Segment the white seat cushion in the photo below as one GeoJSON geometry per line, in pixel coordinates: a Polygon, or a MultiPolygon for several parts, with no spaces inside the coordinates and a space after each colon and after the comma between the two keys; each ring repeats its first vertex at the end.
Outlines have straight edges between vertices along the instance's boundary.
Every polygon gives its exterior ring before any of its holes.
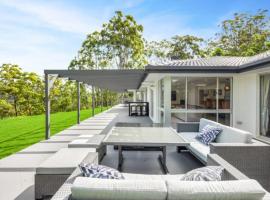
{"type": "Polygon", "coordinates": [[[168,196],[167,199],[170,200],[229,200],[261,200],[267,192],[263,189],[257,181],[249,179],[249,180],[224,181],[167,181],[168,196]]]}
{"type": "Polygon", "coordinates": [[[199,142],[191,142],[189,146],[188,145],[188,149],[189,149],[199,157],[202,161],[207,162],[207,156],[210,152],[210,147],[198,141],[199,142]]]}
{"type": "Polygon", "coordinates": [[[72,198],[79,200],[87,200],[91,199],[96,200],[152,200],[166,200],[167,194],[167,190],[166,185],[164,181],[154,180],[150,181],[140,180],[126,180],[104,179],[92,178],[82,177],[78,177],[74,182],[71,188],[72,194],[72,198]]]}
{"type": "Polygon", "coordinates": [[[199,141],[195,138],[198,134],[198,132],[182,132],[180,133],[179,133],[186,141],[191,142],[197,142],[199,141]]]}

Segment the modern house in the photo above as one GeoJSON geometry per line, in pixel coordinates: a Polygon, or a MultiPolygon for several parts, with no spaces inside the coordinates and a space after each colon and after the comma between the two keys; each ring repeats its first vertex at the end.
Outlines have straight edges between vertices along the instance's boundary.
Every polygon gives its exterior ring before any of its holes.
{"type": "Polygon", "coordinates": [[[109,89],[118,92],[133,91],[133,101],[145,101],[149,102],[149,116],[154,123],[162,123],[166,126],[175,126],[175,122],[195,122],[202,118],[206,118],[212,120],[250,132],[256,137],[265,140],[269,140],[270,134],[270,122],[269,118],[270,98],[269,90],[270,78],[270,51],[268,51],[257,55],[248,57],[230,57],[224,56],[182,60],[175,60],[146,65],[144,70],[110,70],[106,69],[102,70],[45,70],[45,75],[47,75],[48,87],[52,77],[64,77],[101,88],[109,89]]]}
{"type": "Polygon", "coordinates": [[[194,122],[198,121],[202,117],[244,130],[254,133],[254,137],[258,137],[267,140],[270,136],[269,103],[270,93],[269,95],[270,75],[270,51],[249,57],[216,57],[182,60],[175,60],[168,62],[152,64],[145,67],[145,76],[137,92],[137,99],[150,102],[150,118],[155,122],[161,122],[169,126],[181,121],[194,122]]]}

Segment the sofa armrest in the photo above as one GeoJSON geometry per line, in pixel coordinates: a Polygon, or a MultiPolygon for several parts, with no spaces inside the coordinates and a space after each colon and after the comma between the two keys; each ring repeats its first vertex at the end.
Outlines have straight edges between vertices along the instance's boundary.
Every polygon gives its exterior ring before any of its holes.
{"type": "Polygon", "coordinates": [[[229,163],[235,167],[247,176],[252,179],[256,179],[266,190],[270,190],[270,160],[268,159],[270,154],[270,146],[266,144],[259,144],[255,143],[251,144],[237,143],[210,143],[210,154],[217,154],[229,163]]]}
{"type": "Polygon", "coordinates": [[[224,173],[222,179],[225,180],[242,180],[249,179],[249,178],[233,166],[225,160],[218,155],[216,154],[208,154],[207,159],[207,165],[209,166],[213,165],[214,166],[216,165],[224,167],[224,173]]]}
{"type": "Polygon", "coordinates": [[[177,132],[199,132],[199,122],[179,122],[181,123],[177,123],[177,132]]]}

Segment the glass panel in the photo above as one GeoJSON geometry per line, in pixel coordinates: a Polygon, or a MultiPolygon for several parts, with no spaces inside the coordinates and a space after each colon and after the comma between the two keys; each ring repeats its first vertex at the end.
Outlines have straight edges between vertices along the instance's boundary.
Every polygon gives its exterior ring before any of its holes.
{"type": "Polygon", "coordinates": [[[231,85],[231,78],[219,78],[219,91],[218,89],[219,97],[219,109],[230,109],[230,105],[231,93],[232,90],[231,85]]]}
{"type": "Polygon", "coordinates": [[[150,114],[152,118],[153,116],[154,102],[154,97],[153,90],[150,90],[150,96],[151,94],[150,101],[151,99],[150,104],[150,114]]]}
{"type": "Polygon", "coordinates": [[[228,113],[219,113],[218,118],[218,122],[225,125],[230,126],[230,115],[232,114],[228,113]]]}
{"type": "Polygon", "coordinates": [[[161,97],[160,102],[160,107],[164,107],[164,82],[163,78],[160,82],[160,99],[161,97]]]}
{"type": "Polygon", "coordinates": [[[171,116],[171,123],[173,128],[176,128],[176,124],[180,122],[185,122],[186,120],[186,113],[172,113],[171,116]]]}
{"type": "Polygon", "coordinates": [[[163,111],[160,111],[160,123],[164,123],[164,115],[163,111]]]}
{"type": "Polygon", "coordinates": [[[193,78],[188,78],[188,109],[216,109],[216,96],[217,82],[217,78],[209,77],[191,77],[193,78]]]}
{"type": "Polygon", "coordinates": [[[201,118],[205,118],[213,121],[216,121],[216,113],[188,113],[187,116],[187,121],[190,122],[199,122],[201,118]]]}
{"type": "Polygon", "coordinates": [[[185,105],[186,87],[186,79],[187,78],[183,77],[172,78],[171,89],[172,87],[171,96],[171,108],[176,109],[185,109],[185,105]]]}
{"type": "Polygon", "coordinates": [[[261,75],[261,80],[260,89],[261,93],[260,98],[260,133],[261,135],[266,137],[270,137],[270,90],[269,92],[270,84],[270,75],[263,75],[262,77],[261,75]]]}

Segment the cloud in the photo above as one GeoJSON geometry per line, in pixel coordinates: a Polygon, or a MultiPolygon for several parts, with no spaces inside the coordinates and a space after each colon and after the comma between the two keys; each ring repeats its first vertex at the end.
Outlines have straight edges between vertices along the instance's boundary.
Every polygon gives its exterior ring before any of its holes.
{"type": "Polygon", "coordinates": [[[6,0],[2,0],[0,3],[5,6],[11,8],[16,9],[17,11],[26,15],[25,18],[35,19],[39,21],[39,26],[50,27],[62,31],[77,33],[84,34],[88,33],[99,28],[102,20],[100,17],[93,15],[86,15],[80,12],[75,8],[71,6],[67,6],[66,4],[61,4],[56,1],[46,1],[41,3],[40,1],[34,1],[6,0]]]}

